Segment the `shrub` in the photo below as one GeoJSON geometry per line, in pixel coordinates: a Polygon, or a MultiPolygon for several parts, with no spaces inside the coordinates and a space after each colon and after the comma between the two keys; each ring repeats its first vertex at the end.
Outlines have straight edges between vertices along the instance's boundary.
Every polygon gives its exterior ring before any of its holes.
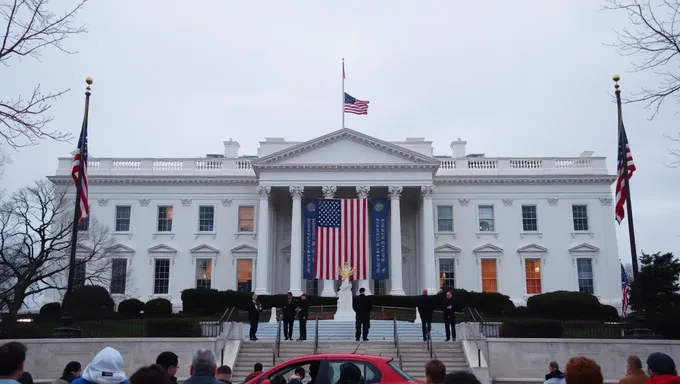
{"type": "Polygon", "coordinates": [[[124,300],[119,303],[117,308],[117,312],[124,317],[135,317],[139,316],[141,312],[145,309],[145,303],[137,299],[128,299],[124,300]]]}
{"type": "Polygon", "coordinates": [[[618,319],[618,313],[614,314],[612,310],[617,311],[613,307],[602,305],[594,295],[586,293],[565,291],[556,291],[530,297],[527,301],[527,305],[528,311],[531,317],[540,318],[547,318],[565,320],[605,320],[607,319],[614,320],[618,319]]]}
{"type": "Polygon", "coordinates": [[[563,334],[563,323],[557,320],[535,319],[519,319],[517,320],[510,320],[506,321],[501,324],[499,336],[509,338],[561,338],[563,334]]]}
{"type": "Polygon", "coordinates": [[[172,315],[173,311],[172,307],[172,303],[168,300],[164,298],[155,298],[147,301],[144,307],[144,313],[146,317],[166,317],[172,315]]]}
{"type": "Polygon", "coordinates": [[[222,300],[225,297],[220,297],[221,292],[215,289],[199,288],[194,289],[186,289],[181,292],[182,308],[183,312],[194,314],[213,314],[223,312],[225,309],[230,307],[229,302],[222,300]]]}
{"type": "MultiPolygon", "coordinates": [[[[202,337],[202,330],[199,321],[180,319],[156,319],[154,320],[148,320],[145,325],[147,337],[202,337]]],[[[149,302],[155,300],[166,300],[164,299],[154,299],[149,302]]]]}
{"type": "Polygon", "coordinates": [[[86,285],[73,290],[72,295],[69,299],[70,311],[81,319],[90,318],[101,318],[109,316],[113,313],[114,303],[108,291],[104,287],[93,285],[86,285]]]}
{"type": "Polygon", "coordinates": [[[41,307],[39,313],[40,317],[47,319],[58,319],[61,314],[61,304],[58,302],[52,302],[46,304],[41,307]]]}

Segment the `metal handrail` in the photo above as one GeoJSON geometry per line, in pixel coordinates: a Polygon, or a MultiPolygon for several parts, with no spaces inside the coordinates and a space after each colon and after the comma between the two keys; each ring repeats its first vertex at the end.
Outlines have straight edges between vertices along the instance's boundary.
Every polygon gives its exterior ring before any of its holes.
{"type": "MultiPolygon", "coordinates": [[[[473,336],[473,339],[477,348],[477,352],[478,362],[477,367],[481,367],[481,349],[478,342],[477,334],[473,332],[472,327],[471,327],[469,322],[466,322],[466,326],[468,327],[469,331],[473,336]]],[[[465,308],[467,309],[470,315],[473,322],[476,322],[475,313],[474,315],[473,311],[474,310],[469,307],[465,308]]],[[[480,314],[475,308],[474,311],[477,315],[479,318],[478,320],[480,324],[480,329],[477,331],[481,332],[481,323],[483,320],[480,314]]]]}
{"type": "Polygon", "coordinates": [[[400,369],[403,369],[402,364],[402,359],[399,342],[397,328],[397,323],[396,316],[394,316],[393,321],[393,327],[394,333],[393,331],[394,345],[395,343],[397,357],[399,358],[399,365],[400,369]]]}
{"type": "Polygon", "coordinates": [[[317,354],[318,350],[319,340],[319,320],[318,317],[315,321],[315,329],[314,348],[314,354],[317,354]]]}
{"type": "Polygon", "coordinates": [[[275,343],[276,349],[276,357],[280,357],[281,334],[282,332],[282,321],[279,317],[277,325],[277,332],[276,345],[275,343]]]}
{"type": "Polygon", "coordinates": [[[435,350],[435,346],[432,339],[431,333],[431,329],[430,329],[427,334],[428,339],[427,342],[427,347],[430,354],[430,358],[433,359],[437,359],[437,355],[435,350]]]}

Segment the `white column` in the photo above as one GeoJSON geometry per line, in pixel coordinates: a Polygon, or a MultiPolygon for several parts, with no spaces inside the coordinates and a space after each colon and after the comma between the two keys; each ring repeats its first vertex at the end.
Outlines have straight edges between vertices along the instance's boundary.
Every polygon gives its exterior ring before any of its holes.
{"type": "MultiPolygon", "coordinates": [[[[337,295],[335,289],[335,280],[323,279],[323,288],[320,296],[327,297],[336,297],[337,295]]],[[[325,199],[333,199],[337,191],[337,186],[322,186],[322,192],[325,199]]]]}
{"type": "Polygon", "coordinates": [[[258,215],[257,244],[258,252],[256,263],[256,270],[255,293],[265,295],[269,294],[269,252],[269,197],[271,190],[271,186],[258,186],[257,191],[260,196],[258,215]]]}
{"type": "Polygon", "coordinates": [[[303,186],[290,186],[289,190],[292,197],[292,212],[291,235],[290,272],[290,287],[289,291],[296,297],[302,295],[302,219],[301,202],[304,190],[303,186]]]}
{"type": "Polygon", "coordinates": [[[389,267],[391,288],[390,295],[404,296],[403,284],[402,261],[401,239],[400,206],[400,196],[403,190],[402,186],[389,186],[388,190],[390,197],[390,204],[391,208],[390,215],[390,263],[389,267]]]}
{"type": "Polygon", "coordinates": [[[437,283],[437,279],[435,267],[434,246],[434,228],[433,203],[434,185],[421,186],[422,199],[423,227],[422,235],[423,234],[422,242],[421,265],[424,279],[422,283],[424,289],[428,289],[428,294],[434,295],[438,292],[437,283]]]}
{"type": "MultiPolygon", "coordinates": [[[[367,229],[366,227],[367,237],[366,245],[367,249],[366,251],[367,257],[367,269],[366,273],[367,279],[359,280],[358,283],[359,288],[365,288],[365,295],[371,295],[370,283],[371,267],[371,257],[370,238],[368,235],[369,232],[368,229],[369,222],[367,220],[367,229]]],[[[369,195],[370,191],[370,186],[356,186],[356,193],[360,199],[367,199],[369,195]]]]}

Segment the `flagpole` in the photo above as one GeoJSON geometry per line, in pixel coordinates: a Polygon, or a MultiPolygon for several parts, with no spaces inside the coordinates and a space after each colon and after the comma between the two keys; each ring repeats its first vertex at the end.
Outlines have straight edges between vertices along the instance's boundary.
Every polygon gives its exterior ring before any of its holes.
{"type": "Polygon", "coordinates": [[[89,105],[91,93],[91,89],[90,85],[94,82],[89,76],[86,80],[86,84],[87,82],[84,114],[81,132],[81,137],[82,141],[79,146],[80,161],[76,186],[76,195],[72,227],[67,287],[66,293],[62,302],[62,313],[60,326],[55,333],[56,336],[65,337],[79,337],[82,333],[80,329],[73,327],[73,323],[71,313],[70,296],[72,295],[75,275],[76,254],[77,248],[78,229],[81,211],[80,207],[81,203],[82,185],[85,168],[85,153],[88,123],[89,105]]]}
{"type": "Polygon", "coordinates": [[[342,127],[340,128],[344,129],[345,127],[345,75],[345,60],[346,59],[342,58],[342,127]]]}

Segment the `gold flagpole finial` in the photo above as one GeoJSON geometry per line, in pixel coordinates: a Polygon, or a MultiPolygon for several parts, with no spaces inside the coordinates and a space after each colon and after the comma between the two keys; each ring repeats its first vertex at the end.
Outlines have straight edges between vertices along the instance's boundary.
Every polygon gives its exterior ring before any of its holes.
{"type": "Polygon", "coordinates": [[[619,91],[619,86],[618,82],[620,81],[620,76],[618,74],[614,74],[612,78],[615,83],[615,85],[614,86],[616,91],[619,91]]]}
{"type": "Polygon", "coordinates": [[[91,77],[87,77],[86,80],[85,80],[88,85],[94,84],[93,83],[93,78],[91,77]]]}

